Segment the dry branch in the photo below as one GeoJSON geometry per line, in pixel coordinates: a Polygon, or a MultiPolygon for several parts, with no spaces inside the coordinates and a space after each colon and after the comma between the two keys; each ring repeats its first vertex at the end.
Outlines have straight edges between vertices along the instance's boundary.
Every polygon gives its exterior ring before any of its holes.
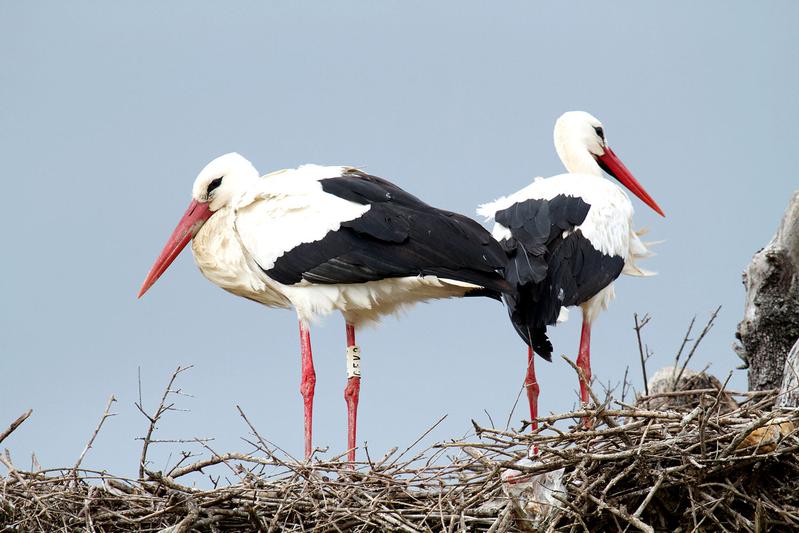
{"type": "Polygon", "coordinates": [[[91,449],[94,442],[106,419],[116,415],[110,412],[111,405],[116,401],[116,398],[112,395],[109,399],[101,419],[85,447],[84,448],[73,468],[73,472],[77,472],[88,450],[91,449]]]}
{"type": "Polygon", "coordinates": [[[144,409],[141,394],[141,377],[139,373],[139,400],[135,405],[142,414],[148,419],[149,423],[148,429],[143,440],[142,450],[139,465],[139,478],[143,480],[147,462],[147,454],[149,447],[152,443],[152,436],[156,428],[157,424],[165,413],[174,409],[174,404],[167,404],[170,394],[174,395],[183,393],[180,389],[173,390],[172,387],[179,374],[191,368],[191,366],[185,367],[178,366],[172,375],[167,385],[164,390],[160,403],[154,414],[150,415],[144,409]]]}
{"type": "Polygon", "coordinates": [[[640,321],[637,312],[634,315],[634,329],[636,333],[643,379],[645,394],[649,395],[648,384],[648,379],[646,366],[647,360],[652,356],[645,349],[642,341],[641,330],[650,322],[651,318],[649,315],[645,315],[640,321]]]}
{"type": "Polygon", "coordinates": [[[32,409],[30,409],[24,413],[20,416],[13,422],[10,425],[7,429],[0,434],[0,444],[23,423],[32,413],[32,409]]]}

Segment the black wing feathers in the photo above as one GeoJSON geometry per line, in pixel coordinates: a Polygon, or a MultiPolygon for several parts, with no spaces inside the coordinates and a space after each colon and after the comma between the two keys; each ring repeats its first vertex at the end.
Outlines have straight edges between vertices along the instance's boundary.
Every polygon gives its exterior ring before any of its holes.
{"type": "Polygon", "coordinates": [[[551,358],[552,346],[546,336],[546,327],[555,323],[562,307],[579,304],[588,300],[620,275],[624,265],[623,258],[604,254],[595,249],[576,227],[583,223],[591,207],[583,198],[559,195],[549,200],[533,199],[518,203],[496,213],[494,220],[511,230],[511,238],[501,241],[508,258],[505,275],[510,284],[518,290],[504,296],[512,323],[521,337],[547,360],[551,358]]]}
{"type": "Polygon", "coordinates": [[[517,247],[519,253],[515,254],[513,259],[514,281],[520,285],[532,282],[537,283],[543,280],[548,270],[547,254],[549,246],[559,234],[572,229],[584,221],[591,206],[579,198],[564,196],[559,196],[550,201],[542,200],[530,200],[514,204],[508,208],[497,212],[495,216],[495,221],[511,230],[513,243],[505,249],[511,251],[517,247]]]}
{"type": "Polygon", "coordinates": [[[369,211],[356,219],[342,223],[338,230],[329,232],[322,240],[297,246],[280,257],[266,274],[283,284],[294,284],[304,279],[318,284],[361,283],[396,277],[431,275],[476,284],[489,290],[491,296],[498,298],[500,292],[509,290],[509,286],[500,273],[506,260],[501,247],[482,226],[465,216],[431,207],[388,181],[353,170],[340,177],[320,180],[324,192],[358,203],[371,205],[369,211]]]}
{"type": "Polygon", "coordinates": [[[425,208],[431,208],[426,203],[392,183],[380,177],[369,175],[361,171],[353,169],[346,172],[341,177],[326,179],[320,181],[325,192],[360,204],[381,203],[389,202],[408,207],[425,208]]]}

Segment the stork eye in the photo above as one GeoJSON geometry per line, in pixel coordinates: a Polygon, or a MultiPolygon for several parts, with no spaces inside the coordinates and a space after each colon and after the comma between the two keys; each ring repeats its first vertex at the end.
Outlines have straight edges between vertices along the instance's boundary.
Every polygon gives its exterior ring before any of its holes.
{"type": "Polygon", "coordinates": [[[210,182],[207,188],[207,195],[210,195],[212,191],[213,191],[220,186],[222,181],[223,177],[220,177],[215,179],[210,182]]]}
{"type": "Polygon", "coordinates": [[[602,127],[594,127],[594,129],[596,133],[600,138],[604,140],[604,132],[602,127]]]}

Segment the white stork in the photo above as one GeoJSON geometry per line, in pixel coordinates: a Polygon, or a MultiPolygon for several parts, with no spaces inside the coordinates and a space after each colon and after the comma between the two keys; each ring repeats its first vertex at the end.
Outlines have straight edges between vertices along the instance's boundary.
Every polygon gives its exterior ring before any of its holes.
{"type": "Polygon", "coordinates": [[[628,196],[620,187],[603,177],[603,170],[615,178],[661,216],[666,215],[609,147],[600,121],[584,111],[565,112],[555,123],[554,136],[556,150],[568,173],[534,180],[530,185],[510,195],[479,207],[478,213],[495,220],[493,235],[502,245],[508,255],[506,278],[517,290],[504,296],[511,319],[518,333],[528,345],[528,365],[525,381],[533,428],[537,427],[537,402],[539,391],[534,368],[534,352],[551,361],[552,346],[546,335],[546,327],[555,323],[567,306],[581,306],[583,321],[577,364],[584,373],[585,381],[580,380],[580,394],[583,405],[589,402],[587,386],[591,379],[590,358],[591,324],[614,297],[613,281],[622,273],[638,276],[652,275],[636,266],[636,260],[648,256],[649,251],[632,227],[633,206],[628,196]]]}
{"type": "Polygon", "coordinates": [[[480,224],[462,215],[433,208],[390,182],[350,167],[308,165],[260,176],[251,163],[237,153],[229,153],[214,160],[201,171],[193,184],[192,201],[142,285],[139,298],[153,285],[191,239],[194,259],[205,277],[225,290],[271,307],[294,308],[299,318],[302,378],[300,390],[304,400],[305,458],[311,455],[313,402],[315,378],[308,323],[337,309],[346,321],[348,383],[344,394],[348,413],[348,458],[354,461],[360,378],[360,352],[355,342],[355,328],[422,300],[478,295],[499,298],[501,291],[510,288],[501,275],[506,259],[500,246],[480,224]]]}

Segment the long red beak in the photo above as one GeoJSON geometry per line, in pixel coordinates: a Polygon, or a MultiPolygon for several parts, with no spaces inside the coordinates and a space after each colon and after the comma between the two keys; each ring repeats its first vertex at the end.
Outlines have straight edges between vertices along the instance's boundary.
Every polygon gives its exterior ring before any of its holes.
{"type": "Polygon", "coordinates": [[[595,156],[598,162],[605,172],[614,177],[651,208],[665,218],[664,212],[644,189],[627,168],[609,147],[605,147],[603,156],[595,156]]]}
{"type": "Polygon", "coordinates": [[[167,269],[202,226],[212,215],[207,203],[202,203],[192,200],[186,212],[182,217],[144,281],[136,298],[141,298],[144,294],[158,279],[167,269]]]}

